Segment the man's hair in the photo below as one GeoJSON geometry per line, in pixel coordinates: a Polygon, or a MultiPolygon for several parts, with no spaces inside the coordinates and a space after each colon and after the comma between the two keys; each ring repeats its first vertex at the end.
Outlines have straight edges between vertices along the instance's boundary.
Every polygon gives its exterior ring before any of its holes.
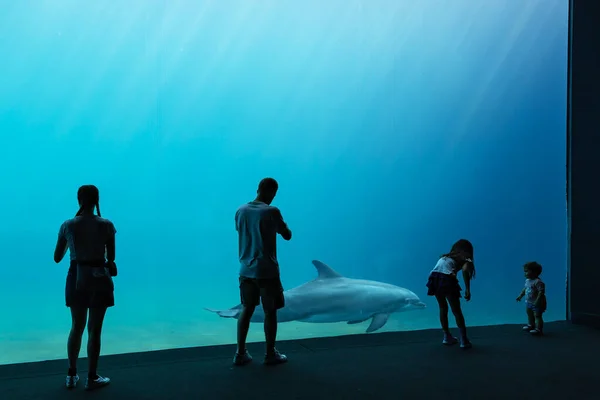
{"type": "Polygon", "coordinates": [[[272,193],[277,191],[278,189],[278,184],[276,180],[272,178],[268,177],[261,180],[258,186],[258,192],[261,193],[272,193]]]}

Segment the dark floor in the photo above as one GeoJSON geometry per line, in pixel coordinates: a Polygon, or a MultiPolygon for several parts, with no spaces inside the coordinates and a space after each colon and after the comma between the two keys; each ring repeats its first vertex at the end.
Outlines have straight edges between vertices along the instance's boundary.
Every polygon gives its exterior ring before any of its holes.
{"type": "Polygon", "coordinates": [[[256,362],[245,367],[232,368],[231,363],[234,346],[207,347],[101,357],[100,373],[113,379],[111,385],[95,392],[84,392],[82,378],[78,387],[69,393],[64,387],[66,360],[0,366],[0,399],[65,399],[69,398],[120,399],[264,399],[268,396],[290,399],[479,399],[600,399],[600,331],[562,322],[547,324],[545,337],[537,338],[521,332],[521,327],[509,325],[475,328],[469,330],[474,347],[466,352],[456,347],[442,347],[439,331],[400,332],[281,342],[278,348],[289,355],[289,364],[268,368],[261,364],[262,344],[249,346],[256,362]]]}

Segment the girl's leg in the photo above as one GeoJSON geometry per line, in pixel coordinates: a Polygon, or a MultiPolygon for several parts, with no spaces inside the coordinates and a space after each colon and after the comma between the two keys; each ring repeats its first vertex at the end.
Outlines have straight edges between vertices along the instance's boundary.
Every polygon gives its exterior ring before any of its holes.
{"type": "Polygon", "coordinates": [[[445,296],[436,295],[436,299],[438,302],[440,313],[440,322],[444,333],[443,344],[446,345],[451,345],[457,343],[457,339],[452,336],[449,329],[448,312],[448,304],[445,296]]]}
{"type": "Polygon", "coordinates": [[[449,333],[448,309],[448,304],[445,296],[437,295],[436,293],[436,300],[438,301],[439,309],[439,316],[442,329],[444,333],[449,333]]]}
{"type": "Polygon", "coordinates": [[[76,307],[71,307],[72,324],[68,339],[67,348],[69,368],[68,376],[73,376],[77,375],[77,361],[81,346],[82,336],[85,329],[87,317],[88,308],[76,307]]]}
{"type": "Polygon", "coordinates": [[[455,296],[448,298],[448,301],[450,305],[453,315],[455,316],[455,320],[458,328],[462,330],[466,328],[466,324],[465,322],[464,315],[463,315],[460,303],[460,298],[458,297],[453,297],[455,296]]]}
{"type": "Polygon", "coordinates": [[[467,336],[466,329],[466,325],[463,313],[461,308],[460,301],[460,297],[456,296],[448,297],[448,302],[453,313],[454,314],[456,323],[460,331],[460,339],[462,348],[470,348],[471,344],[467,336]]]}

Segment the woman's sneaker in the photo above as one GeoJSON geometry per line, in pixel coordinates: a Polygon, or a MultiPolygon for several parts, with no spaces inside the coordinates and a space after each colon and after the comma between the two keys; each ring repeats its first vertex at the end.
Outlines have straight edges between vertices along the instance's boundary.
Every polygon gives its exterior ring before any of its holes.
{"type": "Polygon", "coordinates": [[[92,390],[100,388],[106,386],[110,383],[110,379],[105,377],[102,377],[98,375],[97,374],[95,379],[90,379],[89,376],[86,380],[85,389],[88,390],[92,390]]]}
{"type": "Polygon", "coordinates": [[[269,354],[265,355],[264,362],[265,365],[275,365],[282,364],[287,362],[287,356],[281,353],[277,350],[275,350],[273,354],[269,354]]]}
{"type": "Polygon", "coordinates": [[[252,358],[247,349],[242,354],[236,352],[236,353],[234,357],[233,364],[237,366],[243,366],[251,362],[252,358]]]}
{"type": "Polygon", "coordinates": [[[72,376],[68,375],[66,378],[66,387],[69,389],[75,388],[76,387],[79,380],[79,376],[77,375],[72,376]]]}

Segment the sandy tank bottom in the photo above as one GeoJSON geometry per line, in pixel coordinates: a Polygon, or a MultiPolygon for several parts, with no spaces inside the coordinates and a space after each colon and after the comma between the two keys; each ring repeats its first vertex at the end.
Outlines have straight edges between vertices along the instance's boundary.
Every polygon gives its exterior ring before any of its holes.
{"type": "MultiPolygon", "coordinates": [[[[236,320],[220,318],[208,312],[195,315],[195,318],[173,318],[169,321],[155,321],[148,317],[124,318],[110,309],[104,324],[102,350],[102,355],[150,351],[177,348],[231,344],[236,342],[236,320]]],[[[23,330],[18,334],[13,327],[9,332],[0,330],[0,364],[6,364],[66,358],[66,342],[70,326],[70,320],[67,309],[63,318],[53,320],[54,324],[45,324],[43,329],[35,329],[31,326],[22,326],[23,330]]],[[[359,334],[365,333],[370,321],[358,324],[334,323],[322,324],[295,322],[280,323],[277,340],[285,340],[359,334]]],[[[437,308],[427,310],[393,314],[387,324],[375,334],[383,332],[417,330],[439,328],[437,308]]],[[[518,313],[500,315],[496,313],[486,313],[486,315],[467,315],[468,325],[473,326],[490,325],[500,323],[522,323],[524,318],[518,313]]],[[[263,324],[253,323],[250,330],[248,342],[264,342],[263,324]]],[[[80,357],[85,357],[87,337],[85,333],[80,357]]],[[[451,315],[451,328],[455,323],[451,315]]]]}

